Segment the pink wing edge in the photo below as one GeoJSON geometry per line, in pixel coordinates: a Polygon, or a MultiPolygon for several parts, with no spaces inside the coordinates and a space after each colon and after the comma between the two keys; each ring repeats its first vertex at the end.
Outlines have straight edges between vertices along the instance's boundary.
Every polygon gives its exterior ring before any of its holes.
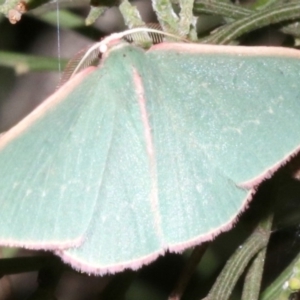
{"type": "MultiPolygon", "coordinates": [[[[152,254],[136,259],[112,265],[102,266],[96,266],[74,257],[66,251],[69,247],[78,247],[85,241],[83,236],[71,241],[67,241],[59,246],[53,240],[53,244],[45,243],[34,244],[26,243],[26,247],[23,243],[18,243],[6,241],[0,241],[0,244],[29,249],[46,249],[52,251],[59,256],[66,263],[70,265],[75,269],[81,272],[97,275],[113,274],[128,269],[136,270],[145,265],[149,264],[167,252],[180,253],[187,249],[198,245],[204,242],[213,240],[216,236],[233,228],[240,216],[248,207],[255,193],[257,188],[263,181],[268,179],[273,176],[278,169],[287,163],[300,152],[300,145],[280,161],[264,171],[258,176],[246,182],[237,185],[238,187],[249,190],[239,210],[237,215],[221,226],[212,230],[208,233],[199,236],[183,243],[168,246],[152,254]]],[[[254,47],[232,46],[208,45],[177,43],[161,43],[151,47],[148,51],[175,51],[193,53],[210,53],[253,56],[280,56],[300,58],[300,51],[281,47],[270,47],[262,46],[254,47]]],[[[95,67],[89,67],[75,76],[49,97],[31,113],[10,130],[0,137],[0,149],[5,146],[8,142],[26,130],[27,127],[36,120],[42,117],[45,112],[52,106],[62,101],[65,96],[73,90],[75,86],[81,82],[89,73],[95,70],[95,67]]]]}
{"type": "MultiPolygon", "coordinates": [[[[218,235],[233,228],[238,221],[239,217],[248,207],[259,185],[265,180],[269,179],[281,167],[290,161],[296,155],[300,152],[300,145],[281,160],[269,168],[265,170],[258,176],[246,182],[236,185],[240,188],[249,190],[237,214],[227,222],[221,226],[213,229],[209,232],[179,244],[169,245],[155,252],[140,258],[123,262],[119,264],[101,266],[101,265],[96,266],[85,261],[77,258],[66,251],[62,250],[56,251],[56,254],[60,256],[64,262],[70,265],[78,271],[96,275],[112,274],[123,271],[127,269],[137,270],[143,266],[149,264],[167,252],[180,253],[187,249],[208,241],[215,239],[218,235]]],[[[165,50],[199,53],[223,53],[254,56],[253,55],[261,56],[265,55],[284,56],[300,58],[300,51],[296,50],[277,47],[253,47],[227,46],[206,45],[177,43],[163,43],[152,46],[148,51],[165,50]]],[[[143,98],[143,94],[138,73],[134,70],[134,80],[141,98],[143,98]]],[[[150,157],[152,146],[146,133],[147,146],[150,157]]],[[[145,99],[139,99],[140,104],[144,106],[146,101],[145,99]]],[[[145,110],[141,108],[141,114],[145,120],[145,110]]],[[[149,127],[148,122],[144,120],[145,128],[149,127]]]]}

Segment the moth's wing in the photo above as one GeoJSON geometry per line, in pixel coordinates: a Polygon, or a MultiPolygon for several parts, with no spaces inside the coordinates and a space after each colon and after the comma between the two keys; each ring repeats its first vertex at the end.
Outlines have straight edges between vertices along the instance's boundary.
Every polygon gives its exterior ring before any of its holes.
{"type": "MultiPolygon", "coordinates": [[[[33,112],[13,128],[1,136],[0,143],[0,243],[9,246],[23,246],[28,248],[47,249],[65,248],[82,242],[82,236],[90,219],[95,205],[98,182],[91,180],[92,174],[101,162],[91,157],[84,161],[82,144],[93,139],[88,136],[89,126],[92,121],[84,116],[91,114],[94,104],[89,99],[86,92],[82,97],[82,91],[74,89],[91,71],[86,70],[71,81],[49,98],[33,112]],[[73,97],[74,93],[79,93],[80,97],[73,97]],[[85,200],[86,195],[89,200],[85,200]]],[[[96,122],[99,126],[104,119],[104,115],[101,111],[96,122]]],[[[96,150],[92,148],[90,153],[96,150]]]]}
{"type": "MultiPolygon", "coordinates": [[[[99,213],[87,233],[87,242],[78,248],[64,251],[59,253],[64,259],[75,267],[84,271],[98,274],[117,272],[129,267],[134,269],[154,259],[165,250],[178,251],[210,239],[233,226],[240,212],[244,210],[253,190],[246,190],[239,185],[244,182],[248,182],[248,188],[253,187],[260,181],[255,178],[260,175],[260,180],[276,170],[278,162],[283,162],[287,154],[297,150],[300,139],[300,122],[297,116],[299,109],[299,91],[297,84],[300,78],[300,58],[255,56],[247,49],[243,55],[236,55],[237,48],[231,48],[227,54],[214,47],[209,50],[210,54],[202,50],[202,45],[190,52],[191,45],[181,46],[171,45],[156,47],[145,55],[131,47],[119,48],[111,53],[111,67],[115,70],[117,64],[123,66],[120,70],[128,70],[126,80],[132,95],[121,99],[134,107],[142,104],[143,110],[128,114],[139,118],[147,132],[150,127],[150,138],[146,141],[148,152],[145,161],[150,158],[150,168],[146,174],[151,174],[152,193],[149,185],[139,199],[138,181],[133,180],[124,184],[120,177],[126,169],[115,173],[106,178],[103,192],[99,196],[99,213]],[[122,199],[123,214],[113,215],[114,209],[110,213],[109,223],[105,227],[100,212],[109,210],[110,205],[104,206],[100,203],[119,201],[115,199],[122,199]],[[121,197],[117,194],[110,197],[108,187],[114,188],[119,179],[126,191],[129,187],[135,192],[128,197],[121,197]],[[145,228],[156,233],[155,239],[136,234],[145,228]],[[147,209],[143,211],[136,209],[129,219],[132,210],[131,199],[134,207],[143,203],[147,209]],[[147,219],[153,216],[154,224],[142,221],[147,219]]],[[[122,149],[115,148],[110,165],[119,164],[115,159],[122,149]]],[[[111,86],[125,81],[111,78],[111,86]]],[[[137,173],[132,172],[128,160],[127,171],[130,176],[137,173]]]]}
{"type": "Polygon", "coordinates": [[[149,159],[144,125],[141,116],[141,108],[138,102],[134,84],[131,77],[133,66],[128,63],[126,56],[111,55],[98,70],[86,76],[85,80],[70,94],[63,98],[61,102],[47,108],[43,116],[31,125],[20,135],[2,147],[0,154],[1,190],[0,230],[1,244],[8,245],[18,245],[30,248],[61,249],[76,245],[82,255],[71,264],[75,267],[84,260],[82,270],[89,271],[89,256],[98,261],[92,261],[94,274],[100,264],[111,261],[115,264],[137,257],[142,257],[160,251],[162,241],[153,210],[153,178],[149,159]],[[88,245],[87,250],[79,245],[88,245]]]}
{"type": "Polygon", "coordinates": [[[162,228],[169,248],[173,251],[179,250],[196,243],[209,239],[232,226],[238,215],[246,206],[251,197],[243,187],[254,188],[264,179],[270,177],[278,167],[290,159],[290,155],[299,151],[300,135],[300,119],[298,115],[300,108],[300,56],[298,52],[279,49],[258,48],[220,47],[197,45],[175,45],[161,44],[148,53],[148,59],[154,67],[149,70],[143,69],[142,77],[149,88],[148,110],[152,118],[152,127],[157,159],[159,200],[162,219],[162,228]]]}
{"type": "MultiPolygon", "coordinates": [[[[80,247],[57,252],[63,259],[82,271],[99,274],[118,271],[127,267],[136,268],[152,260],[167,249],[176,251],[212,238],[223,230],[229,229],[246,204],[248,191],[239,187],[241,183],[248,182],[248,187],[252,187],[259,182],[254,176],[266,177],[269,167],[272,173],[279,162],[297,148],[300,139],[299,122],[297,117],[298,105],[299,59],[262,57],[252,56],[250,50],[243,56],[236,56],[236,48],[230,47],[227,54],[217,53],[205,54],[202,46],[168,44],[157,47],[146,55],[142,51],[130,46],[113,49],[100,69],[88,76],[75,93],[76,103],[85,102],[69,117],[71,98],[68,98],[51,113],[47,110],[47,125],[50,129],[50,140],[59,144],[50,146],[51,151],[56,150],[54,156],[45,155],[44,143],[35,141],[35,134],[30,133],[10,148],[19,139],[5,147],[0,159],[0,169],[5,179],[1,184],[1,202],[5,208],[0,214],[1,235],[27,246],[34,240],[38,243],[81,237],[80,247]],[[34,192],[28,193],[27,185],[22,185],[16,194],[12,188],[24,175],[34,192]],[[32,141],[37,143],[32,154],[22,152],[32,141]],[[30,160],[37,159],[40,171],[36,175],[30,160]],[[52,130],[50,124],[70,123],[71,118],[73,126],[57,126],[52,130]],[[10,221],[14,215],[25,224],[24,230],[20,224],[10,221]],[[32,217],[31,226],[27,224],[29,217],[21,216],[25,209],[32,217]],[[8,223],[17,228],[12,238],[8,223]],[[45,226],[40,226],[45,220],[52,230],[45,226]],[[279,122],[285,126],[273,128],[279,122]],[[39,209],[34,208],[33,203],[39,203],[39,209]],[[11,216],[2,221],[7,212],[11,216]],[[62,127],[69,128],[66,134],[62,127]],[[13,166],[12,162],[17,162],[18,167],[13,166]],[[57,198],[63,202],[58,206],[57,198]],[[13,167],[11,174],[6,171],[13,167]],[[271,75],[266,78],[264,72],[271,75]]],[[[208,52],[215,51],[219,47],[211,47],[208,52]]]]}
{"type": "MultiPolygon", "coordinates": [[[[130,46],[112,51],[100,69],[90,76],[88,83],[95,87],[91,90],[90,98],[97,99],[98,107],[95,111],[95,115],[105,106],[100,103],[114,104],[114,113],[108,111],[104,112],[110,120],[110,127],[112,132],[107,139],[109,150],[105,155],[106,165],[98,192],[98,200],[93,219],[86,233],[86,242],[82,246],[58,253],[66,261],[76,268],[86,272],[99,274],[110,273],[122,270],[126,267],[137,268],[142,264],[136,261],[142,258],[144,262],[152,260],[157,257],[159,253],[163,253],[163,243],[159,221],[160,216],[156,210],[157,200],[155,166],[150,154],[149,142],[148,138],[151,133],[147,131],[143,114],[145,106],[141,101],[141,91],[136,90],[134,74],[136,60],[141,62],[144,58],[144,51],[130,46]]],[[[99,135],[106,136],[108,132],[99,130],[99,135]]],[[[98,155],[103,155],[100,147],[98,155]]]]}

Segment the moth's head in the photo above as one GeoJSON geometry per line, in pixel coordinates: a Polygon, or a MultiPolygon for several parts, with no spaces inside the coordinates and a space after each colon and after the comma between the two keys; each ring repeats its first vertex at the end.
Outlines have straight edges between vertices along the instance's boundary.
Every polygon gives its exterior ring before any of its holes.
{"type": "Polygon", "coordinates": [[[110,49],[117,49],[123,46],[127,42],[135,44],[144,48],[149,48],[153,44],[163,43],[166,37],[179,40],[186,42],[187,40],[178,36],[168,33],[161,31],[157,24],[155,24],[148,27],[141,27],[129,29],[118,33],[114,33],[104,38],[87,49],[83,51],[69,62],[63,77],[62,84],[68,80],[84,69],[90,66],[97,66],[102,58],[106,57],[110,51],[110,49]]]}

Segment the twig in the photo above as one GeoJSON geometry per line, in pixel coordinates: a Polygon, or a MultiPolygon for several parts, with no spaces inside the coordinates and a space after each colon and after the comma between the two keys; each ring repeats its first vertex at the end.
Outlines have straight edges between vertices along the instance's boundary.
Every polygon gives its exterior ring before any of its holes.
{"type": "Polygon", "coordinates": [[[175,286],[168,299],[169,300],[180,300],[189,281],[195,270],[197,266],[204,254],[209,244],[208,242],[195,247],[184,268],[181,273],[179,278],[175,286]]]}

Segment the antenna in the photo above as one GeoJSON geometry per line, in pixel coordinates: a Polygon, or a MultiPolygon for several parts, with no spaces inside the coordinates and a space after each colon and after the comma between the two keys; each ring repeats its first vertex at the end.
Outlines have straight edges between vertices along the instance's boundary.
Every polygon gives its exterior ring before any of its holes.
{"type": "MultiPolygon", "coordinates": [[[[123,38],[128,40],[134,42],[135,40],[142,41],[143,35],[140,34],[147,33],[151,33],[150,37],[154,43],[160,43],[164,41],[163,37],[168,37],[185,42],[189,42],[188,40],[182,37],[153,28],[145,27],[137,27],[139,28],[134,28],[123,31],[118,33],[114,33],[106,37],[99,42],[91,46],[85,53],[82,57],[77,66],[71,74],[69,78],[72,78],[77,72],[90,65],[85,62],[92,60],[96,57],[98,58],[108,50],[109,46],[112,42],[123,38]]],[[[145,35],[144,38],[145,41],[145,35]]]]}

